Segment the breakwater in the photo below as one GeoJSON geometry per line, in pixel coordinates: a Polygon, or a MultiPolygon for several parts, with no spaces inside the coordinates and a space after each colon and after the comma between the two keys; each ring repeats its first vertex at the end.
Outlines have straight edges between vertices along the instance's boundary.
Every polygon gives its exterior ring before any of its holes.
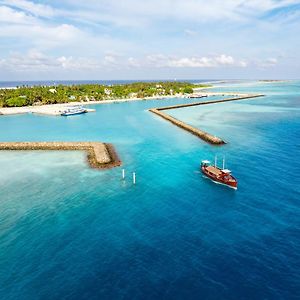
{"type": "Polygon", "coordinates": [[[205,105],[221,103],[248,99],[260,97],[265,96],[261,94],[253,94],[249,95],[248,95],[231,98],[201,102],[188,103],[184,104],[180,104],[176,105],[150,109],[149,111],[161,117],[175,125],[189,132],[207,142],[214,145],[220,145],[227,143],[222,139],[204,131],[187,124],[161,111],[166,110],[181,108],[201,105],[205,105]]]}
{"type": "Polygon", "coordinates": [[[262,94],[257,94],[253,95],[244,95],[246,96],[235,97],[223,99],[201,102],[197,102],[182,104],[157,108],[156,109],[160,111],[163,110],[175,109],[180,108],[195,106],[213,104],[227,102],[234,101],[243,100],[260,97],[265,96],[262,94]]]}
{"type": "Polygon", "coordinates": [[[218,145],[225,144],[225,141],[224,141],[218,137],[212,135],[206,132],[191,126],[167,114],[162,112],[157,109],[150,109],[149,111],[158,115],[166,120],[170,121],[173,124],[189,132],[205,141],[215,145],[218,145]]]}
{"type": "Polygon", "coordinates": [[[85,151],[87,154],[87,160],[91,168],[106,169],[116,167],[121,165],[121,161],[118,156],[112,144],[103,143],[99,142],[0,142],[0,150],[57,150],[76,150],[85,151]]]}

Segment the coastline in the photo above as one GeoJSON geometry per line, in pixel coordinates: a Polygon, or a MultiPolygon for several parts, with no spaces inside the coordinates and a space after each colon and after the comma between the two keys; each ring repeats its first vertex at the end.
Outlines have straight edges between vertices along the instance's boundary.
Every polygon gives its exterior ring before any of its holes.
{"type": "MultiPolygon", "coordinates": [[[[37,114],[55,116],[59,116],[63,110],[64,110],[68,107],[76,105],[81,105],[88,106],[86,105],[104,104],[121,103],[135,101],[159,100],[175,98],[187,98],[186,96],[177,94],[176,95],[158,96],[154,96],[142,98],[133,98],[117,99],[96,101],[76,102],[72,102],[53,104],[38,105],[34,106],[10,107],[6,107],[0,108],[0,116],[10,115],[14,115],[32,113],[37,114]]],[[[205,88],[198,88],[193,90],[196,93],[201,93],[204,97],[215,96],[233,96],[238,97],[249,96],[252,94],[233,92],[207,92],[205,88]]],[[[93,109],[87,109],[88,112],[92,112],[96,110],[93,109]]]]}
{"type": "MultiPolygon", "coordinates": [[[[129,98],[123,99],[103,100],[99,101],[93,100],[95,101],[77,102],[79,101],[74,102],[70,102],[54,104],[48,104],[32,106],[12,107],[8,107],[0,108],[0,115],[11,115],[31,113],[48,115],[59,116],[63,110],[68,107],[76,105],[83,105],[106,104],[119,103],[135,101],[153,100],[157,99],[157,100],[169,98],[180,97],[178,96],[169,96],[164,96],[141,98],[129,98]]],[[[95,110],[90,109],[87,109],[89,113],[95,110]]]]}

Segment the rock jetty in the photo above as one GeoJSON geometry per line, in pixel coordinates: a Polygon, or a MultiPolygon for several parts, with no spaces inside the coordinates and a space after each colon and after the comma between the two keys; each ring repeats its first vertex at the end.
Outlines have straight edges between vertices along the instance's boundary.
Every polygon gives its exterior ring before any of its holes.
{"type": "Polygon", "coordinates": [[[217,100],[201,102],[188,103],[184,104],[180,104],[176,105],[150,109],[149,111],[161,117],[175,125],[197,136],[203,140],[211,144],[216,145],[222,145],[227,143],[220,138],[187,124],[161,111],[166,110],[181,108],[201,105],[205,105],[221,103],[240,100],[255,98],[265,96],[261,94],[248,94],[246,95],[239,95],[239,97],[222,99],[221,100],[217,100]]]}
{"type": "Polygon", "coordinates": [[[212,135],[206,132],[191,126],[167,114],[162,112],[157,109],[150,109],[151,112],[156,114],[169,121],[173,124],[189,132],[207,142],[216,145],[220,145],[225,144],[225,141],[224,141],[218,137],[212,135]]]}
{"type": "Polygon", "coordinates": [[[121,162],[112,144],[103,143],[99,142],[0,142],[0,150],[64,150],[78,150],[87,152],[87,159],[90,167],[100,169],[106,169],[116,167],[121,165],[121,162]]]}

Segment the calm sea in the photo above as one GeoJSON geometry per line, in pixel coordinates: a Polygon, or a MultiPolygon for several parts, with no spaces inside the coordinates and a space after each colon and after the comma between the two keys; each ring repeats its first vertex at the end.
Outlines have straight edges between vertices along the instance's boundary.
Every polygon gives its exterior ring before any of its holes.
{"type": "Polygon", "coordinates": [[[4,116],[0,118],[0,141],[104,141],[114,143],[126,169],[126,180],[121,180],[121,168],[104,171],[92,170],[88,166],[83,152],[0,152],[0,299],[240,299],[300,299],[300,164],[299,159],[300,105],[300,82],[273,83],[235,83],[234,88],[224,85],[218,89],[265,93],[266,97],[236,102],[174,110],[168,112],[189,123],[224,138],[229,143],[221,147],[213,147],[147,111],[148,108],[189,101],[181,99],[143,101],[118,104],[95,105],[96,112],[67,118],[33,115],[4,116]],[[237,191],[218,185],[202,177],[198,166],[202,159],[214,159],[215,155],[226,156],[226,165],[238,179],[239,187],[237,191]],[[137,185],[132,185],[132,171],[137,173],[137,185]]]}

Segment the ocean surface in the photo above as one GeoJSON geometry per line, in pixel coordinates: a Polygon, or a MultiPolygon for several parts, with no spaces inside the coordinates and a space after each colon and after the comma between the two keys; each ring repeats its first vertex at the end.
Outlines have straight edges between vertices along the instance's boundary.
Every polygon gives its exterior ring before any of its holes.
{"type": "Polygon", "coordinates": [[[225,139],[229,143],[220,147],[214,147],[149,112],[149,108],[190,101],[186,99],[155,100],[115,104],[93,105],[97,112],[71,117],[59,117],[32,115],[4,116],[0,118],[0,141],[106,141],[114,144],[123,162],[123,167],[105,171],[89,169],[84,152],[69,151],[63,152],[56,151],[0,152],[0,299],[240,299],[300,299],[300,139],[300,82],[290,82],[221,84],[214,90],[258,92],[265,93],[265,97],[249,100],[179,109],[167,112],[180,119],[225,139]],[[220,158],[226,155],[226,165],[238,179],[239,187],[236,191],[203,178],[199,170],[200,160],[213,159],[216,154],[220,158]],[[132,171],[137,173],[137,185],[132,184],[132,171]],[[126,170],[126,180],[121,180],[122,168],[126,170]]]}

